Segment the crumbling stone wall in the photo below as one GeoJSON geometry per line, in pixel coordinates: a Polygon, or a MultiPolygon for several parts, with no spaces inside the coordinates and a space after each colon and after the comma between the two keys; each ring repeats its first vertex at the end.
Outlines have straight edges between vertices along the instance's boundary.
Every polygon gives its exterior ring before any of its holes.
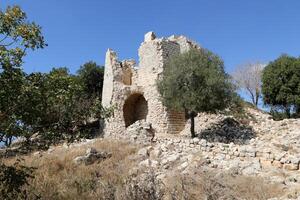
{"type": "Polygon", "coordinates": [[[105,133],[109,135],[114,134],[124,134],[127,127],[138,120],[144,120],[151,125],[151,129],[157,134],[174,133],[178,133],[184,129],[185,123],[184,113],[180,113],[168,110],[161,102],[159,93],[156,85],[157,79],[161,77],[166,63],[169,58],[177,54],[183,53],[191,48],[200,48],[197,44],[182,36],[172,36],[168,38],[157,38],[153,32],[150,32],[145,35],[145,38],[138,51],[139,55],[139,64],[136,66],[133,60],[118,61],[116,53],[109,49],[106,54],[103,92],[102,96],[103,98],[102,103],[104,107],[114,106],[114,116],[107,120],[105,128],[105,133]]]}

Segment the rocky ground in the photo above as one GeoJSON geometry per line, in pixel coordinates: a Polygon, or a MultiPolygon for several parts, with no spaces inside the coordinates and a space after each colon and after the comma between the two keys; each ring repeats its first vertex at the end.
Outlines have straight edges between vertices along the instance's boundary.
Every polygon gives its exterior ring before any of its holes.
{"type": "MultiPolygon", "coordinates": [[[[131,145],[136,151],[128,150],[125,158],[132,161],[128,171],[129,177],[134,177],[138,184],[132,185],[132,179],[125,187],[131,187],[130,191],[135,190],[142,180],[148,182],[141,186],[148,189],[145,193],[153,193],[153,199],[160,199],[161,189],[159,185],[167,186],[180,183],[176,190],[172,189],[163,199],[210,199],[209,194],[214,194],[216,199],[300,199],[300,119],[291,119],[279,121],[275,121],[267,114],[251,108],[246,108],[246,118],[241,120],[228,115],[216,114],[199,114],[196,119],[196,130],[198,137],[191,139],[189,131],[189,121],[187,121],[185,129],[178,135],[154,135],[150,125],[144,121],[138,121],[127,128],[126,133],[121,136],[114,136],[110,134],[109,138],[99,138],[78,143],[68,144],[52,147],[46,151],[35,152],[32,157],[39,158],[49,155],[55,155],[59,157],[66,152],[87,147],[86,153],[75,154],[70,158],[75,166],[86,166],[97,165],[92,168],[98,169],[97,164],[110,160],[111,166],[117,166],[117,161],[124,157],[117,157],[125,146],[114,144],[114,148],[102,149],[104,145],[109,145],[105,140],[129,142],[126,146],[127,150],[131,145]],[[198,192],[186,192],[187,184],[191,188],[198,188],[198,192]],[[179,198],[183,193],[188,195],[179,198]],[[180,177],[180,179],[173,180],[174,177],[180,177]],[[204,195],[199,197],[199,191],[204,195]],[[100,142],[102,146],[95,145],[100,142]],[[114,151],[108,149],[115,149],[114,151]]],[[[135,194],[130,193],[131,197],[142,198],[136,195],[142,192],[138,189],[135,194]]],[[[114,170],[109,166],[108,169],[114,170]]],[[[75,167],[67,167],[72,169],[75,167]]]]}
{"type": "MultiPolygon", "coordinates": [[[[279,121],[274,121],[269,115],[258,110],[248,108],[247,113],[250,120],[246,123],[236,120],[232,116],[200,114],[196,120],[196,129],[200,136],[191,140],[189,136],[189,122],[180,135],[175,135],[164,137],[155,137],[152,142],[148,139],[148,145],[138,151],[138,155],[142,158],[138,167],[148,167],[155,168],[159,178],[163,179],[173,173],[187,174],[200,166],[210,169],[221,170],[232,173],[249,176],[260,177],[271,183],[281,184],[285,191],[285,195],[281,199],[297,198],[300,199],[300,171],[299,167],[300,159],[300,119],[291,119],[279,121]]],[[[147,124],[144,122],[137,122],[129,127],[128,134],[131,140],[141,143],[145,142],[145,135],[147,135],[147,124]]]]}

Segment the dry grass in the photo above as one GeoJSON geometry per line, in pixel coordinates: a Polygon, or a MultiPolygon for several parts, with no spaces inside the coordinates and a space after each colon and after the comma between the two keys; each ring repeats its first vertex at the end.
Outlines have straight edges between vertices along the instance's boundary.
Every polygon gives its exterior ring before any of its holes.
{"type": "MultiPolygon", "coordinates": [[[[128,172],[134,164],[134,160],[130,159],[130,155],[135,154],[136,146],[127,143],[107,140],[99,140],[93,144],[80,147],[67,149],[61,148],[56,148],[56,150],[50,154],[45,152],[42,157],[36,156],[24,156],[24,165],[36,167],[35,177],[31,182],[31,188],[36,194],[40,194],[43,199],[109,199],[110,197],[118,187],[122,187],[124,178],[128,176],[128,172]],[[91,146],[99,150],[103,150],[112,153],[112,157],[101,162],[86,166],[84,165],[75,165],[72,161],[76,156],[85,154],[86,149],[91,146]]],[[[6,162],[13,162],[13,159],[6,162]]]]}
{"type": "Polygon", "coordinates": [[[256,177],[249,177],[238,175],[240,176],[225,173],[217,174],[212,171],[206,171],[198,170],[193,173],[194,174],[174,176],[169,178],[167,183],[168,189],[169,199],[176,200],[190,200],[207,199],[211,200],[228,199],[233,200],[237,199],[252,200],[269,199],[269,198],[281,196],[283,193],[283,189],[280,185],[276,184],[272,184],[266,183],[263,179],[256,177]]]}
{"type": "MultiPolygon", "coordinates": [[[[169,200],[190,200],[207,199],[211,200],[218,199],[267,199],[282,194],[283,190],[280,186],[268,184],[261,179],[221,173],[217,174],[211,171],[203,171],[203,169],[197,169],[191,174],[176,176],[176,172],[170,170],[167,182],[161,183],[155,175],[155,171],[147,170],[148,174],[142,171],[135,176],[129,175],[128,171],[138,164],[133,157],[139,147],[125,142],[106,140],[100,140],[92,144],[70,149],[61,148],[57,148],[49,155],[46,151],[42,157],[34,156],[25,156],[24,161],[26,165],[36,167],[35,178],[31,181],[31,185],[28,189],[41,196],[42,199],[49,200],[79,199],[86,200],[90,199],[125,200],[169,200]],[[93,147],[99,150],[107,151],[112,153],[112,157],[101,162],[86,166],[84,165],[75,165],[72,161],[76,156],[85,154],[85,150],[89,147],[93,147]]],[[[6,161],[13,163],[13,159],[6,161]]]]}

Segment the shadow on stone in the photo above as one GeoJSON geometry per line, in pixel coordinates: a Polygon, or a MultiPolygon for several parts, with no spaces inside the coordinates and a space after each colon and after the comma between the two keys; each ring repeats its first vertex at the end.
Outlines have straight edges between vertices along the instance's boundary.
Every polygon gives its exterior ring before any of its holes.
{"type": "Polygon", "coordinates": [[[227,144],[232,142],[236,144],[246,144],[248,143],[250,139],[254,138],[256,135],[254,131],[251,127],[244,125],[232,118],[225,118],[225,119],[216,124],[215,124],[203,131],[199,133],[199,138],[204,139],[210,142],[216,142],[225,143],[227,144]]]}

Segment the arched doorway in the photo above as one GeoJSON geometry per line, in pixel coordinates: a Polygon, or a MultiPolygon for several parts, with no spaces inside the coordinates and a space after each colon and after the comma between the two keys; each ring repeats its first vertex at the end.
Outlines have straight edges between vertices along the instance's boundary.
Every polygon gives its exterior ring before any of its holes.
{"type": "Polygon", "coordinates": [[[148,105],[146,100],[142,94],[138,93],[133,93],[135,94],[130,95],[126,100],[123,107],[123,113],[125,124],[126,127],[130,126],[130,125],[139,120],[146,119],[148,112],[148,105]]]}

